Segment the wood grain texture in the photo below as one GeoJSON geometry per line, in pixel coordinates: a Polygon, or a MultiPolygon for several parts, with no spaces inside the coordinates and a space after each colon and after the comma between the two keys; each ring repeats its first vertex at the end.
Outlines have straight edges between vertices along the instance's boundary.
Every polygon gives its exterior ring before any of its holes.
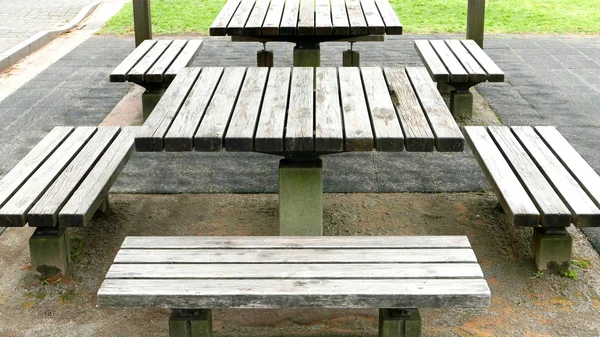
{"type": "Polygon", "coordinates": [[[113,70],[109,76],[110,82],[126,82],[128,73],[148,52],[155,44],[157,40],[145,40],[136,48],[113,70]]]}
{"type": "Polygon", "coordinates": [[[337,69],[332,67],[319,67],[315,69],[316,76],[315,99],[315,150],[318,152],[342,152],[344,144],[342,116],[337,73],[337,69]]]}
{"type": "Polygon", "coordinates": [[[415,48],[432,79],[436,82],[450,82],[450,74],[439,57],[434,50],[428,40],[414,40],[415,48]]]}
{"type": "Polygon", "coordinates": [[[421,67],[407,67],[406,72],[413,87],[417,97],[428,121],[435,138],[436,149],[440,152],[446,152],[463,151],[465,140],[457,124],[436,87],[435,83],[432,81],[425,68],[421,67]]]}
{"type": "Polygon", "coordinates": [[[164,74],[174,61],[181,52],[186,44],[186,40],[174,40],[168,47],[165,51],[158,59],[154,65],[149,69],[145,76],[145,81],[148,82],[159,83],[164,81],[164,74]]]}
{"type": "Polygon", "coordinates": [[[290,86],[291,72],[291,68],[271,68],[264,99],[255,137],[255,151],[260,152],[282,152],[284,148],[284,143],[283,141],[289,90],[290,86]]]}
{"type": "Polygon", "coordinates": [[[297,35],[297,27],[299,15],[299,10],[300,0],[285,0],[285,7],[283,12],[279,30],[279,35],[297,35]]]}
{"type": "Polygon", "coordinates": [[[374,147],[374,138],[370,119],[363,88],[359,68],[351,67],[344,67],[338,69],[339,82],[343,116],[345,137],[345,151],[371,151],[374,147]]]}
{"type": "Polygon", "coordinates": [[[185,67],[189,66],[193,60],[197,55],[203,44],[203,40],[188,40],[183,50],[176,59],[166,71],[164,75],[164,82],[171,82],[181,70],[185,67]]]}
{"type": "Polygon", "coordinates": [[[333,33],[331,13],[331,6],[329,0],[316,0],[315,13],[315,35],[332,35],[333,33]]]}
{"type": "Polygon", "coordinates": [[[244,35],[244,28],[249,17],[252,11],[255,4],[255,0],[241,0],[240,3],[228,24],[226,29],[227,35],[234,36],[240,36],[244,35]]]}
{"type": "Polygon", "coordinates": [[[141,83],[146,81],[146,75],[149,71],[160,58],[170,45],[172,42],[172,40],[158,40],[151,50],[131,69],[127,75],[127,81],[137,83],[141,83]]]}
{"type": "Polygon", "coordinates": [[[503,208],[508,217],[509,223],[515,226],[525,226],[534,227],[539,225],[540,221],[540,216],[539,212],[516,176],[489,134],[485,127],[473,126],[465,126],[465,135],[471,149],[480,166],[503,208]]]}
{"type": "Polygon", "coordinates": [[[445,67],[448,71],[450,76],[450,82],[454,82],[458,83],[463,82],[467,82],[469,78],[467,71],[462,67],[462,65],[443,40],[430,40],[429,42],[434,49],[436,53],[443,63],[445,67]]]}
{"type": "Polygon", "coordinates": [[[54,227],[58,226],[58,212],[67,201],[79,184],[93,167],[97,161],[117,135],[120,130],[120,127],[99,127],[97,131],[77,155],[31,209],[28,213],[27,220],[29,226],[42,227],[54,227]]]}
{"type": "Polygon", "coordinates": [[[475,41],[471,40],[461,40],[462,43],[469,52],[486,72],[487,74],[487,80],[490,82],[504,82],[505,76],[503,72],[491,59],[479,46],[475,41]]]}
{"type": "Polygon", "coordinates": [[[298,35],[315,35],[315,5],[314,1],[308,1],[304,0],[300,2],[300,6],[298,20],[298,35]]]}
{"type": "Polygon", "coordinates": [[[196,151],[219,151],[223,149],[223,138],[239,94],[246,71],[244,67],[230,67],[225,69],[208,107],[205,112],[201,122],[194,136],[194,147],[196,151]]]}
{"type": "Polygon", "coordinates": [[[262,25],[265,20],[269,7],[271,0],[257,0],[251,13],[245,25],[244,29],[243,34],[247,36],[252,36],[261,35],[262,31],[262,25]]]}
{"type": "Polygon", "coordinates": [[[286,151],[291,152],[314,151],[314,134],[313,130],[314,120],[314,93],[313,89],[314,77],[314,68],[310,67],[294,67],[292,70],[292,76],[286,124],[285,143],[285,147],[286,151]]]}
{"type": "Polygon", "coordinates": [[[347,13],[346,8],[345,0],[331,0],[331,13],[333,28],[333,35],[350,35],[350,25],[347,13]]]}
{"type": "Polygon", "coordinates": [[[385,34],[385,26],[382,18],[376,5],[374,0],[361,0],[360,3],[361,4],[363,13],[365,17],[368,28],[368,35],[381,35],[385,34]]]}
{"type": "Polygon", "coordinates": [[[285,5],[285,0],[271,0],[270,5],[265,18],[264,22],[262,26],[262,35],[270,36],[279,35],[279,28],[282,18],[285,5]]]}
{"type": "Polygon", "coordinates": [[[195,133],[201,121],[223,72],[223,67],[208,67],[203,69],[200,74],[179,112],[174,119],[167,133],[164,138],[164,146],[166,151],[192,151],[194,146],[193,139],[195,133]]]}
{"type": "Polygon", "coordinates": [[[228,0],[220,11],[209,29],[210,36],[225,36],[227,33],[227,27],[238,7],[240,3],[240,0],[228,0]]]}
{"type": "Polygon", "coordinates": [[[487,78],[487,74],[483,69],[466,49],[462,43],[458,40],[445,40],[445,42],[452,52],[460,62],[468,74],[468,81],[474,83],[485,82],[487,78]]]}
{"type": "Polygon", "coordinates": [[[402,25],[399,19],[391,5],[388,0],[375,0],[375,2],[383,20],[386,27],[386,34],[391,35],[398,35],[402,34],[402,25]]]}
{"type": "Polygon", "coordinates": [[[360,0],[346,0],[346,8],[349,21],[350,25],[350,35],[357,36],[368,35],[368,30],[367,23],[364,16],[361,5],[360,0]]]}

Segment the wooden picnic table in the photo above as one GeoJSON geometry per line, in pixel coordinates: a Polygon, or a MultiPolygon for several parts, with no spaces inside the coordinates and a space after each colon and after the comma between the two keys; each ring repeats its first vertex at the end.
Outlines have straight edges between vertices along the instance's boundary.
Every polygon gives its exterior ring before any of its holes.
{"type": "MultiPolygon", "coordinates": [[[[319,43],[330,41],[382,41],[385,34],[392,35],[402,35],[402,25],[388,0],[258,0],[228,0],[210,27],[210,36],[231,36],[232,41],[256,41],[264,43],[275,41],[295,42],[294,66],[319,66],[320,52],[319,43]]],[[[273,53],[263,50],[258,52],[258,66],[273,66],[273,53]]],[[[344,66],[359,66],[359,53],[350,50],[344,54],[344,66]]]]}
{"type": "Polygon", "coordinates": [[[283,156],[279,170],[280,232],[284,235],[322,235],[322,155],[356,151],[387,151],[454,152],[463,150],[465,139],[424,67],[362,67],[320,67],[228,68],[214,67],[198,68],[192,67],[183,69],[175,78],[135,138],[136,151],[252,151],[283,156]]]}

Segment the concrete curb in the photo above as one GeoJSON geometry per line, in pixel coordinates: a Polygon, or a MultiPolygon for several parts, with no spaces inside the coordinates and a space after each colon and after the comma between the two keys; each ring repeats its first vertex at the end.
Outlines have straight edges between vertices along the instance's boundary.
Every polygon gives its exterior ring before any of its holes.
{"type": "Polygon", "coordinates": [[[56,29],[47,31],[42,31],[32,36],[10,49],[1,54],[0,55],[0,73],[17,62],[32,53],[63,33],[73,29],[90,14],[95,10],[102,0],[96,0],[86,6],[68,23],[56,29]]]}

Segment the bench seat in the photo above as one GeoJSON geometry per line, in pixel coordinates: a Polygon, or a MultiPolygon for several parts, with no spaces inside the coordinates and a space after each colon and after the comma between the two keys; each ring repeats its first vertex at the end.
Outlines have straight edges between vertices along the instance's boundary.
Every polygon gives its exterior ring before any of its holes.
{"type": "Polygon", "coordinates": [[[108,191],[120,173],[133,151],[134,136],[138,127],[72,127],[62,126],[55,128],[32,149],[17,165],[0,180],[0,227],[22,227],[27,224],[37,229],[30,240],[30,245],[33,269],[50,263],[65,273],[69,260],[68,243],[65,238],[65,228],[85,226],[98,209],[104,210],[108,205],[108,191]],[[49,248],[43,245],[59,244],[53,252],[57,254],[49,253],[49,248]]]}
{"type": "Polygon", "coordinates": [[[475,156],[507,215],[510,223],[516,226],[534,227],[534,251],[536,263],[540,270],[548,268],[548,264],[568,267],[570,261],[572,240],[565,228],[571,224],[582,227],[587,226],[600,226],[600,177],[558,131],[554,126],[515,126],[511,127],[501,126],[466,126],[465,136],[475,156]],[[550,237],[563,248],[553,247],[544,252],[546,237],[550,237]]]}
{"type": "MultiPolygon", "coordinates": [[[[487,307],[490,303],[490,292],[474,253],[467,238],[459,236],[412,237],[126,237],[98,293],[98,304],[103,307],[138,307],[185,308],[190,310],[174,310],[170,323],[171,336],[188,336],[179,332],[178,323],[187,320],[200,320],[204,330],[191,332],[196,336],[211,336],[210,321],[210,308],[381,308],[380,327],[384,336],[391,336],[388,325],[395,321],[382,318],[403,315],[404,320],[395,320],[396,324],[406,324],[407,330],[421,331],[417,308],[487,307]]],[[[419,336],[411,333],[405,336],[419,336]]]]}

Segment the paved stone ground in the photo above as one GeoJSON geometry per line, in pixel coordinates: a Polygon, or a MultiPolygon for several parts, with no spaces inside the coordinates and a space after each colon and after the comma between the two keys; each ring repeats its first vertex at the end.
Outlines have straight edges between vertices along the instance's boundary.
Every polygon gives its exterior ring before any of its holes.
{"type": "Polygon", "coordinates": [[[62,0],[58,1],[36,0],[0,0],[0,54],[39,32],[45,30],[56,28],[65,24],[75,17],[83,7],[92,2],[92,0],[62,0]]]}

